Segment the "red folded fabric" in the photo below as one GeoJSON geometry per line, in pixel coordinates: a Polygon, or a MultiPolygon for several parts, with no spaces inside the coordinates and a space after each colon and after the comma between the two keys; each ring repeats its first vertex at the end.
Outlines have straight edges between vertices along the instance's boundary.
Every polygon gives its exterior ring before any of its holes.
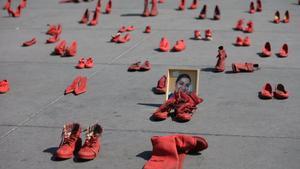
{"type": "Polygon", "coordinates": [[[257,64],[249,63],[245,62],[247,63],[233,63],[232,66],[232,70],[234,73],[245,72],[252,72],[259,69],[259,65],[257,64]]]}

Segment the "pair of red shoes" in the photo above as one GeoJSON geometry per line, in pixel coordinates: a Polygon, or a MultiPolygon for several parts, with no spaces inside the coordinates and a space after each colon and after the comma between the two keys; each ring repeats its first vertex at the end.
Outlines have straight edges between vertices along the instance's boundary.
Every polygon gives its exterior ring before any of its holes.
{"type": "Polygon", "coordinates": [[[256,4],[257,5],[255,10],[255,6],[253,1],[250,2],[249,12],[250,14],[254,14],[256,12],[261,12],[262,10],[262,4],[261,0],[257,0],[256,3],[256,4]]]}
{"type": "Polygon", "coordinates": [[[169,116],[170,116],[172,110],[174,110],[175,118],[177,121],[184,122],[190,121],[194,112],[197,108],[197,105],[203,102],[203,99],[199,97],[194,93],[187,93],[179,91],[180,92],[174,92],[174,96],[169,98],[169,99],[164,103],[153,113],[152,118],[155,120],[164,120],[169,116]]]}
{"type": "Polygon", "coordinates": [[[49,27],[46,33],[46,34],[51,36],[50,38],[46,40],[46,43],[54,43],[59,41],[60,39],[59,37],[62,32],[62,28],[61,24],[55,25],[49,25],[51,24],[48,25],[49,27]]]}
{"type": "Polygon", "coordinates": [[[80,58],[77,65],[76,66],[77,69],[90,68],[94,67],[94,62],[92,57],[90,57],[86,60],[86,62],[84,58],[80,58]]]}
{"type": "Polygon", "coordinates": [[[100,7],[96,7],[92,20],[89,23],[89,18],[90,14],[88,9],[87,8],[84,14],[79,22],[81,24],[87,24],[91,26],[94,26],[98,24],[98,22],[100,15],[100,7]]]}
{"type": "Polygon", "coordinates": [[[10,90],[10,86],[8,80],[4,80],[0,81],[0,94],[2,94],[6,93],[10,90]]]}
{"type": "Polygon", "coordinates": [[[131,40],[131,36],[130,33],[126,33],[123,37],[121,37],[121,33],[119,31],[116,35],[112,36],[111,41],[111,42],[120,43],[125,43],[131,40]]]}
{"type": "Polygon", "coordinates": [[[63,40],[55,47],[54,52],[54,54],[64,56],[75,56],[77,52],[77,41],[72,41],[71,45],[68,47],[67,48],[67,44],[65,40],[63,40]]]}
{"type": "Polygon", "coordinates": [[[156,94],[165,94],[166,92],[167,78],[164,74],[159,80],[157,83],[157,86],[153,88],[153,92],[156,94]]]}
{"type": "Polygon", "coordinates": [[[32,38],[31,40],[26,41],[22,43],[22,46],[25,47],[31,46],[35,44],[36,44],[37,41],[36,38],[32,38]]]}
{"type": "Polygon", "coordinates": [[[55,157],[61,159],[67,159],[72,158],[75,154],[81,159],[87,160],[91,160],[95,158],[99,154],[101,147],[101,143],[100,139],[103,131],[102,127],[98,124],[95,124],[86,129],[86,136],[84,144],[82,145],[81,133],[82,131],[80,124],[76,123],[72,123],[64,125],[61,136],[62,137],[61,142],[55,154],[55,157]]]}
{"type": "MultiPolygon", "coordinates": [[[[189,8],[189,9],[193,10],[191,9],[197,9],[197,8],[199,4],[198,0],[193,0],[193,1],[189,8]]],[[[181,0],[179,5],[178,10],[184,10],[185,8],[186,0],[181,0]]]]}
{"type": "Polygon", "coordinates": [[[125,26],[121,26],[121,28],[119,28],[118,33],[121,33],[133,31],[136,29],[133,25],[127,27],[125,26]]]}
{"type": "Polygon", "coordinates": [[[152,0],[151,3],[152,1],[152,6],[151,11],[149,11],[148,6],[148,0],[144,0],[144,10],[142,16],[146,17],[151,16],[157,16],[158,14],[158,4],[157,0],[152,0]]]}
{"type": "Polygon", "coordinates": [[[254,23],[251,21],[250,20],[247,24],[247,26],[244,30],[244,27],[243,29],[244,19],[239,19],[237,22],[235,28],[234,26],[234,30],[242,31],[246,33],[250,33],[254,32],[254,23]]]}
{"type": "Polygon", "coordinates": [[[290,96],[289,95],[288,91],[286,91],[284,86],[281,84],[277,84],[277,86],[274,92],[272,94],[272,85],[271,87],[270,83],[266,83],[263,87],[259,93],[259,97],[262,99],[272,99],[272,97],[276,98],[277,99],[286,99],[290,96]]]}
{"type": "Polygon", "coordinates": [[[11,16],[16,17],[20,17],[21,15],[21,13],[22,9],[26,8],[27,4],[27,0],[21,0],[21,1],[16,10],[17,11],[13,11],[13,9],[11,7],[12,0],[7,0],[7,1],[3,8],[5,11],[6,9],[10,17],[11,16]]]}
{"type": "Polygon", "coordinates": [[[147,25],[145,29],[144,33],[151,33],[151,26],[149,25],[147,25]]]}
{"type": "Polygon", "coordinates": [[[151,69],[151,65],[149,61],[148,60],[146,61],[142,64],[140,63],[142,62],[138,62],[134,63],[128,67],[128,71],[130,72],[137,71],[147,71],[151,69]]]}
{"type": "MultiPolygon", "coordinates": [[[[220,9],[218,5],[216,5],[214,11],[213,21],[214,20],[220,20],[221,16],[221,14],[220,9]]],[[[199,19],[205,19],[207,16],[207,5],[205,4],[202,9],[199,15],[199,19]]]]}
{"type": "Polygon", "coordinates": [[[240,36],[239,35],[236,39],[235,46],[250,46],[251,44],[251,40],[249,36],[246,36],[244,39],[240,36]]]}
{"type": "Polygon", "coordinates": [[[290,19],[290,15],[288,9],[285,13],[285,15],[282,21],[280,19],[280,15],[279,11],[276,11],[275,14],[273,22],[277,24],[281,22],[285,23],[289,23],[290,19]]]}
{"type": "Polygon", "coordinates": [[[242,73],[242,72],[246,73],[250,73],[260,69],[259,66],[259,64],[244,62],[246,63],[232,63],[232,72],[235,73],[242,73]]]}
{"type": "MultiPolygon", "coordinates": [[[[160,42],[159,49],[159,50],[163,52],[167,52],[170,51],[170,44],[168,40],[166,39],[168,38],[163,37],[160,42]]],[[[186,45],[184,40],[178,40],[172,49],[174,51],[178,52],[183,51],[186,47],[186,45]]]]}
{"type": "Polygon", "coordinates": [[[65,95],[70,94],[68,93],[73,93],[73,92],[77,95],[84,93],[87,91],[87,77],[83,76],[78,76],[73,80],[72,84],[68,86],[65,90],[65,95]]]}
{"type": "MultiPolygon", "coordinates": [[[[203,40],[212,40],[213,39],[212,36],[212,31],[210,29],[206,29],[208,30],[205,30],[205,38],[203,38],[203,40]]],[[[201,40],[202,39],[201,34],[200,30],[195,30],[194,33],[194,39],[197,40],[201,40]]]]}
{"type": "MultiPolygon", "coordinates": [[[[263,57],[270,57],[272,55],[271,46],[270,42],[266,42],[262,50],[262,53],[261,53],[263,57]]],[[[288,56],[288,46],[285,42],[281,48],[278,54],[277,55],[278,57],[282,57],[283,58],[288,56]]]]}

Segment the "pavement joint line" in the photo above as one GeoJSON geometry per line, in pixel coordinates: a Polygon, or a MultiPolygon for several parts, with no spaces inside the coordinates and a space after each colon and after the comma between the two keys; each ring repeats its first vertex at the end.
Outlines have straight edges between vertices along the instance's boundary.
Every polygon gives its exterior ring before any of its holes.
{"type": "MultiPolygon", "coordinates": [[[[5,138],[7,137],[19,128],[19,126],[21,126],[25,124],[31,120],[42,112],[49,107],[57,102],[62,98],[65,96],[63,95],[61,95],[55,99],[41,108],[41,109],[36,112],[31,114],[24,120],[18,123],[16,126],[9,130],[7,132],[0,136],[0,145],[4,143],[5,141],[4,137],[5,138]]],[[[138,46],[145,40],[148,38],[146,37],[140,41],[136,43],[136,44],[132,46],[128,49],[123,52],[110,61],[110,63],[116,62],[115,61],[123,56],[127,53],[134,49],[138,46]]],[[[102,69],[101,69],[92,73],[88,76],[89,79],[93,77],[95,75],[101,70],[106,69],[104,68],[102,69]]]]}

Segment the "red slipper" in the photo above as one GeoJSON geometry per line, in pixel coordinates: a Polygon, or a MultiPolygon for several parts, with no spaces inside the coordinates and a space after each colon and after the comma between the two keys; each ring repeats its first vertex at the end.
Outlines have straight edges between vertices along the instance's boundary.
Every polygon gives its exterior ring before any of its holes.
{"type": "Polygon", "coordinates": [[[10,86],[8,80],[4,80],[0,81],[0,94],[3,94],[9,91],[10,90],[10,86]]]}
{"type": "Polygon", "coordinates": [[[84,58],[80,58],[77,65],[76,66],[77,69],[83,69],[85,66],[85,59],[84,58]]]}
{"type": "Polygon", "coordinates": [[[126,29],[127,32],[132,31],[134,31],[136,28],[133,26],[128,26],[126,29]]]}
{"type": "Polygon", "coordinates": [[[251,44],[251,40],[249,36],[246,36],[243,41],[243,46],[250,46],[251,44]]]}
{"type": "Polygon", "coordinates": [[[173,50],[178,52],[182,51],[186,48],[185,41],[183,40],[178,40],[173,48],[173,50]]]}
{"type": "Polygon", "coordinates": [[[205,40],[212,40],[213,39],[212,36],[212,31],[210,29],[206,29],[208,30],[205,30],[205,40]]]}
{"type": "Polygon", "coordinates": [[[243,27],[244,19],[239,19],[236,24],[235,28],[234,29],[236,30],[243,31],[243,27]]]}
{"type": "Polygon", "coordinates": [[[289,11],[286,11],[285,14],[284,18],[282,22],[285,23],[289,23],[290,19],[289,11]]]}
{"type": "Polygon", "coordinates": [[[192,4],[190,5],[189,9],[194,10],[192,9],[197,9],[198,5],[198,0],[193,0],[192,4]]]}
{"type": "Polygon", "coordinates": [[[288,45],[285,43],[280,50],[279,55],[277,56],[282,57],[287,57],[288,55],[288,45]]]}
{"type": "Polygon", "coordinates": [[[131,40],[131,36],[128,32],[124,37],[120,37],[118,41],[118,43],[125,43],[131,40]]]}
{"type": "Polygon", "coordinates": [[[63,56],[65,52],[66,46],[66,42],[67,41],[63,40],[55,47],[54,52],[55,54],[63,56]]]}
{"type": "Polygon", "coordinates": [[[168,52],[170,49],[170,44],[168,40],[164,37],[163,37],[160,42],[160,46],[159,47],[160,51],[164,52],[168,52]]]}
{"type": "Polygon", "coordinates": [[[165,94],[166,92],[166,86],[167,78],[165,75],[161,77],[157,83],[157,85],[154,89],[154,93],[159,94],[165,94]]]}
{"type": "Polygon", "coordinates": [[[152,66],[151,65],[149,61],[148,60],[144,62],[141,66],[139,70],[140,71],[146,71],[150,70],[152,66]]]}
{"type": "Polygon", "coordinates": [[[194,33],[194,39],[199,40],[201,39],[201,34],[200,30],[195,30],[194,33]]]}
{"type": "Polygon", "coordinates": [[[48,39],[47,39],[46,43],[54,43],[59,41],[60,40],[59,35],[55,35],[53,36],[48,39]]]}
{"type": "Polygon", "coordinates": [[[89,57],[86,61],[85,66],[85,68],[90,68],[94,67],[94,63],[93,58],[89,57]]]}
{"type": "Polygon", "coordinates": [[[241,36],[238,36],[236,39],[235,45],[238,46],[243,46],[243,40],[241,36]]]}
{"type": "Polygon", "coordinates": [[[265,57],[270,57],[272,54],[271,50],[271,46],[270,42],[266,42],[263,49],[262,50],[262,55],[265,57]]]}
{"type": "Polygon", "coordinates": [[[66,48],[65,52],[65,56],[75,56],[77,52],[77,41],[72,41],[71,46],[66,48]]]}
{"type": "Polygon", "coordinates": [[[215,8],[214,12],[214,16],[213,19],[216,20],[220,20],[221,17],[221,13],[218,5],[216,5],[215,8]]]}
{"type": "Polygon", "coordinates": [[[271,87],[270,83],[266,83],[263,87],[259,93],[259,97],[262,99],[271,99],[273,96],[272,89],[272,85],[271,87]]]}
{"type": "Polygon", "coordinates": [[[252,0],[250,3],[249,12],[250,14],[254,14],[256,10],[255,9],[254,2],[252,0]]]}
{"type": "Polygon", "coordinates": [[[274,94],[273,94],[276,99],[286,99],[290,96],[289,95],[288,91],[286,91],[284,86],[282,84],[278,84],[274,92],[274,94]]]}
{"type": "Polygon", "coordinates": [[[23,42],[22,46],[26,47],[24,46],[30,46],[34,45],[37,41],[36,42],[36,38],[34,38],[28,41],[24,42],[23,42]]]}
{"type": "Polygon", "coordinates": [[[151,26],[149,25],[147,25],[145,29],[144,33],[151,33],[151,26]]]}
{"type": "Polygon", "coordinates": [[[257,4],[256,8],[256,12],[261,12],[262,10],[262,4],[261,0],[257,0],[256,3],[257,4]]]}
{"type": "Polygon", "coordinates": [[[78,95],[86,92],[87,90],[87,77],[81,76],[78,82],[75,87],[74,92],[77,96],[78,95]]]}
{"type": "Polygon", "coordinates": [[[79,22],[79,23],[83,24],[87,24],[89,20],[89,11],[87,8],[84,14],[79,22]]]}
{"type": "Polygon", "coordinates": [[[150,16],[154,16],[158,15],[158,6],[157,8],[158,4],[157,6],[157,0],[152,0],[152,7],[150,12],[150,16]]]}
{"type": "Polygon", "coordinates": [[[137,62],[135,63],[134,63],[128,67],[128,70],[129,72],[136,71],[140,70],[141,66],[141,62],[137,62]]]}
{"type": "Polygon", "coordinates": [[[280,15],[279,11],[276,11],[275,14],[273,22],[277,24],[280,22],[280,15]]]}
{"type": "Polygon", "coordinates": [[[72,84],[69,85],[65,90],[65,95],[70,93],[74,92],[75,89],[77,84],[78,84],[79,80],[80,80],[81,76],[77,76],[73,81],[72,84]]]}
{"type": "Polygon", "coordinates": [[[199,19],[205,19],[206,17],[207,9],[207,5],[205,4],[202,9],[199,15],[199,19]]]}
{"type": "Polygon", "coordinates": [[[186,0],[180,0],[180,4],[178,8],[178,10],[184,10],[185,8],[185,6],[186,0]]]}
{"type": "Polygon", "coordinates": [[[112,0],[109,0],[106,6],[105,12],[106,14],[110,14],[112,9],[112,0]]]}

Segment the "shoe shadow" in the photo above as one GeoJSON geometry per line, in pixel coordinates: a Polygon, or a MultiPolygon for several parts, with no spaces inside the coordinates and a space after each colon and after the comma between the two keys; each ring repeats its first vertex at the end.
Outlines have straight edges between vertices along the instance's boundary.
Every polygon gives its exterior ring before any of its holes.
{"type": "Polygon", "coordinates": [[[226,71],[225,74],[236,74],[236,72],[235,72],[231,70],[232,71],[226,71]]]}
{"type": "Polygon", "coordinates": [[[155,49],[153,50],[155,51],[160,52],[164,52],[162,51],[158,48],[157,48],[155,49]]]}
{"type": "Polygon", "coordinates": [[[58,148],[59,147],[52,147],[48,148],[42,151],[45,153],[48,153],[52,155],[50,159],[50,160],[55,161],[64,161],[67,159],[61,159],[56,157],[55,154],[58,148]]]}
{"type": "Polygon", "coordinates": [[[276,53],[275,55],[280,58],[285,58],[281,56],[280,53],[276,53]]]}
{"type": "Polygon", "coordinates": [[[50,56],[58,56],[60,55],[56,54],[53,50],[50,54],[50,56]]]}
{"type": "Polygon", "coordinates": [[[79,159],[81,158],[74,157],[73,160],[75,163],[83,163],[91,161],[92,160],[79,159]]]}
{"type": "Polygon", "coordinates": [[[266,58],[268,56],[263,56],[265,55],[261,52],[258,52],[257,55],[263,58],[266,58]]]}
{"type": "Polygon", "coordinates": [[[207,67],[209,68],[202,68],[201,71],[208,72],[214,72],[215,74],[215,68],[207,67]]]}
{"type": "Polygon", "coordinates": [[[124,17],[138,17],[136,16],[140,17],[143,17],[143,15],[139,13],[129,13],[125,14],[122,14],[119,16],[124,17]]]}
{"type": "Polygon", "coordinates": [[[139,157],[143,159],[148,161],[151,157],[152,155],[152,151],[146,151],[142,152],[136,155],[136,157],[139,157]]]}
{"type": "Polygon", "coordinates": [[[158,120],[160,119],[155,119],[152,114],[149,118],[150,121],[153,122],[160,122],[165,120],[166,119],[158,120]]]}
{"type": "Polygon", "coordinates": [[[243,30],[239,30],[235,28],[232,28],[232,30],[237,31],[241,31],[243,30]]]}
{"type": "Polygon", "coordinates": [[[188,39],[193,40],[197,41],[202,39],[196,39],[195,37],[191,37],[188,39]]]}
{"type": "Polygon", "coordinates": [[[161,105],[162,104],[158,104],[144,103],[138,103],[136,104],[141,105],[153,107],[160,107],[161,105]]]}
{"type": "Polygon", "coordinates": [[[156,91],[156,87],[153,87],[151,90],[154,94],[159,95],[164,95],[166,93],[159,93],[156,91]]]}

